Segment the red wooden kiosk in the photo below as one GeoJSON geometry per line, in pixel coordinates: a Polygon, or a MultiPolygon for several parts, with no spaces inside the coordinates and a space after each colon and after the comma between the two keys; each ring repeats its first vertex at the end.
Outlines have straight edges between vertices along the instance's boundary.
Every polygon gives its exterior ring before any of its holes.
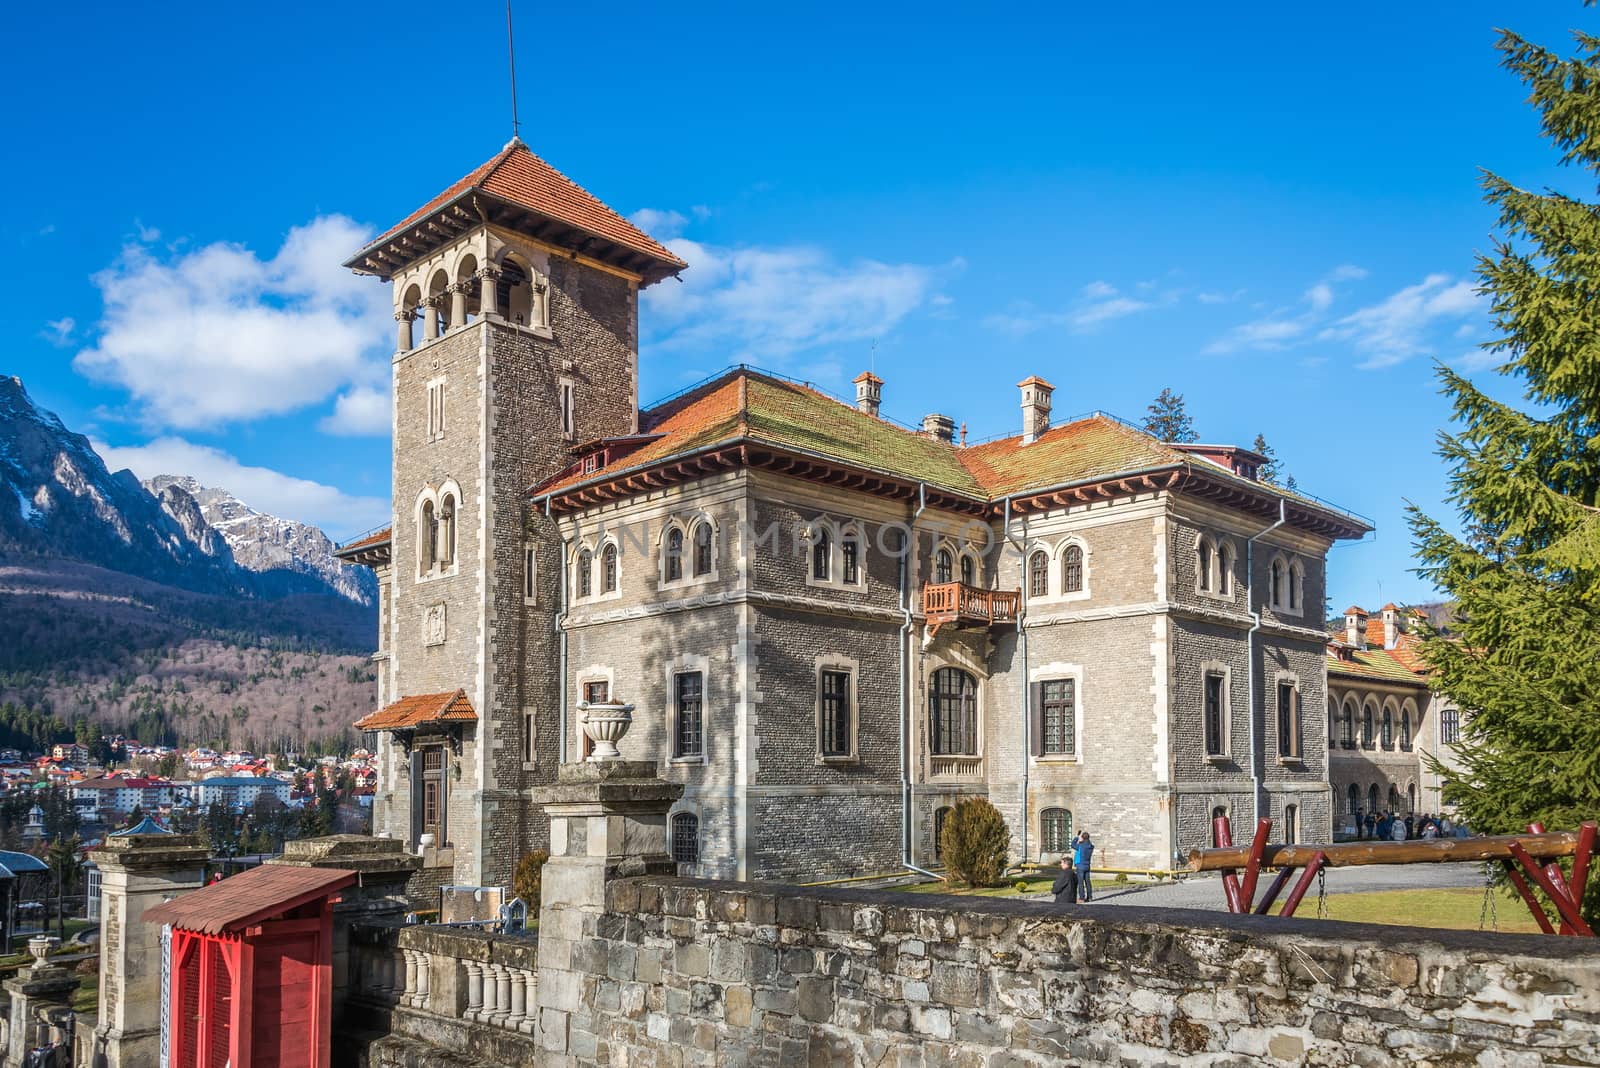
{"type": "Polygon", "coordinates": [[[170,942],[164,1002],[167,1008],[166,1034],[171,1068],[278,1066],[285,1068],[329,1068],[332,965],[332,910],[340,890],[356,881],[355,871],[269,864],[236,875],[146,910],[143,920],[170,926],[170,942]]]}

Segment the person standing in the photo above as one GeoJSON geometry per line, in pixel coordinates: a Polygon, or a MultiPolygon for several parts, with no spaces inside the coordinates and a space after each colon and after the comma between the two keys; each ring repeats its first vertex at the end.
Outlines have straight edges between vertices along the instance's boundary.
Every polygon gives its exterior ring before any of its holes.
{"type": "Polygon", "coordinates": [[[1059,904],[1076,904],[1078,889],[1078,881],[1075,869],[1073,856],[1063,855],[1060,860],[1060,870],[1053,883],[1052,888],[1055,902],[1059,904]]]}
{"type": "Polygon", "coordinates": [[[1092,858],[1094,847],[1089,833],[1085,831],[1080,834],[1074,850],[1074,867],[1076,871],[1080,902],[1092,902],[1092,883],[1090,877],[1092,858]]]}

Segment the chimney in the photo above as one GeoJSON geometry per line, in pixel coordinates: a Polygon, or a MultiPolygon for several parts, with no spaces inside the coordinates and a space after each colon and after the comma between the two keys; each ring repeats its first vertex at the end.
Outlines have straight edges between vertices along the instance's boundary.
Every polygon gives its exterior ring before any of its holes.
{"type": "Polygon", "coordinates": [[[878,416],[881,399],[883,380],[869,371],[861,374],[854,379],[856,387],[856,406],[858,410],[874,417],[878,416]]]}
{"type": "Polygon", "coordinates": [[[1368,614],[1360,607],[1352,606],[1345,611],[1345,631],[1347,644],[1357,649],[1365,649],[1368,614]]]}
{"type": "Polygon", "coordinates": [[[1400,630],[1399,609],[1392,603],[1388,603],[1381,610],[1384,632],[1384,648],[1393,649],[1397,644],[1400,630]]]}
{"type": "Polygon", "coordinates": [[[1021,393],[1021,405],[1023,413],[1023,428],[1022,445],[1032,443],[1048,429],[1050,420],[1051,400],[1054,387],[1035,374],[1018,383],[1021,393]]]}
{"type": "Polygon", "coordinates": [[[924,416],[922,422],[922,430],[923,434],[935,440],[945,443],[953,443],[955,427],[954,419],[943,414],[931,413],[924,416]]]}

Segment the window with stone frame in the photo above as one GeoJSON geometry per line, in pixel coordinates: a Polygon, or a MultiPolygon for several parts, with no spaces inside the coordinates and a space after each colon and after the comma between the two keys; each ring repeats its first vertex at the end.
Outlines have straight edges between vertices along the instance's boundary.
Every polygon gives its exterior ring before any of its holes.
{"type": "Polygon", "coordinates": [[[1400,712],[1400,748],[1404,751],[1411,751],[1413,746],[1412,729],[1412,719],[1409,709],[1402,708],[1400,712]]]}
{"type": "Polygon", "coordinates": [[[436,554],[438,543],[438,526],[434,502],[424,501],[421,508],[417,535],[418,539],[418,558],[419,574],[425,575],[432,571],[437,561],[436,554]]]}
{"type": "Polygon", "coordinates": [[[601,588],[603,593],[613,593],[619,590],[619,550],[617,545],[608,543],[603,549],[601,555],[601,588]]]}
{"type": "Polygon", "coordinates": [[[1070,811],[1062,808],[1045,808],[1040,814],[1042,849],[1044,853],[1063,854],[1068,852],[1072,845],[1072,815],[1070,811]]]}
{"type": "Polygon", "coordinates": [[[693,542],[693,565],[692,569],[694,577],[702,577],[711,574],[713,567],[713,530],[710,522],[701,522],[695,528],[693,542]]]}
{"type": "Polygon", "coordinates": [[[1341,743],[1344,748],[1354,748],[1356,739],[1355,732],[1355,717],[1356,713],[1354,700],[1347,697],[1343,705],[1341,739],[1341,743]]]}
{"type": "Polygon", "coordinates": [[[1232,579],[1234,564],[1233,550],[1227,543],[1223,543],[1217,550],[1217,575],[1216,592],[1222,596],[1232,596],[1232,579]]]}
{"type": "Polygon", "coordinates": [[[824,526],[817,525],[812,532],[811,567],[813,580],[821,582],[831,581],[832,553],[832,540],[828,530],[824,526]]]}
{"type": "Polygon", "coordinates": [[[1394,748],[1394,718],[1392,710],[1386,708],[1383,712],[1381,726],[1381,746],[1385,751],[1394,748]]]}
{"type": "Polygon", "coordinates": [[[444,796],[445,750],[442,745],[431,745],[420,749],[421,777],[420,832],[433,835],[436,846],[444,846],[444,796]]]}
{"type": "Polygon", "coordinates": [[[858,530],[851,528],[842,533],[840,541],[842,576],[842,582],[849,585],[857,585],[861,582],[860,561],[861,538],[858,530]]]}
{"type": "Polygon", "coordinates": [[[609,680],[591,680],[583,683],[582,688],[584,702],[591,705],[598,704],[606,704],[609,700],[609,680]]]}
{"type": "Polygon", "coordinates": [[[1415,783],[1411,783],[1407,785],[1406,798],[1406,811],[1408,814],[1415,813],[1416,809],[1416,799],[1417,789],[1415,783]]]}
{"type": "Polygon", "coordinates": [[[1201,537],[1196,545],[1196,581],[1197,589],[1204,592],[1208,592],[1212,590],[1213,549],[1208,539],[1201,537]]]}
{"type": "Polygon", "coordinates": [[[960,567],[961,581],[964,585],[973,586],[977,584],[975,558],[969,553],[962,553],[960,560],[960,567]]]}
{"type": "Polygon", "coordinates": [[[936,554],[935,559],[935,573],[934,580],[936,584],[947,584],[954,581],[954,556],[948,548],[940,548],[936,554]]]}
{"type": "Polygon", "coordinates": [[[1046,757],[1071,757],[1076,755],[1076,678],[1059,678],[1042,680],[1034,684],[1033,705],[1035,711],[1031,727],[1034,755],[1046,757]]]}
{"type": "Polygon", "coordinates": [[[1303,609],[1304,571],[1298,560],[1291,560],[1287,568],[1287,598],[1286,609],[1297,613],[1303,609]]]}
{"type": "Polygon", "coordinates": [[[1283,833],[1286,844],[1293,844],[1299,841],[1299,808],[1295,805],[1286,805],[1284,811],[1284,826],[1283,833]]]}
{"type": "Polygon", "coordinates": [[[930,688],[930,735],[933,755],[977,755],[977,683],[972,675],[958,668],[946,667],[933,672],[930,688]]]}
{"type": "Polygon", "coordinates": [[[575,383],[569,380],[562,380],[559,385],[559,404],[561,433],[564,439],[571,440],[576,437],[575,412],[575,383]]]}
{"type": "Polygon", "coordinates": [[[430,381],[427,385],[427,442],[433,442],[443,438],[445,427],[445,412],[444,408],[445,380],[441,378],[430,381]]]}
{"type": "Polygon", "coordinates": [[[1368,704],[1363,708],[1362,719],[1361,744],[1363,748],[1370,749],[1374,748],[1375,740],[1374,730],[1375,726],[1373,705],[1368,704]]]}
{"type": "Polygon", "coordinates": [[[576,565],[577,575],[577,597],[582,598],[593,596],[593,552],[585,547],[579,552],[576,565]]]}
{"type": "Polygon", "coordinates": [[[537,554],[536,547],[532,545],[525,545],[523,552],[523,599],[525,604],[537,604],[537,554]]]}
{"type": "Polygon", "coordinates": [[[670,847],[673,861],[680,864],[695,864],[699,862],[701,853],[700,836],[700,822],[698,816],[692,813],[682,812],[672,815],[670,830],[670,847]]]}
{"type": "Polygon", "coordinates": [[[1456,744],[1460,737],[1460,717],[1459,710],[1454,707],[1441,707],[1440,712],[1440,740],[1443,745],[1456,744]]]}
{"type": "Polygon", "coordinates": [[[440,567],[448,569],[454,565],[456,552],[456,502],[453,494],[447,493],[441,496],[437,522],[438,538],[438,547],[436,551],[436,562],[440,567]]]}
{"type": "Polygon", "coordinates": [[[1284,607],[1284,587],[1285,569],[1281,560],[1275,559],[1270,564],[1269,598],[1271,605],[1275,608],[1284,607]]]}
{"type": "Polygon", "coordinates": [[[1298,689],[1292,681],[1280,680],[1277,687],[1277,714],[1278,754],[1280,759],[1297,761],[1301,756],[1301,721],[1298,689]]]}
{"type": "Polygon", "coordinates": [[[524,764],[533,764],[536,759],[535,736],[535,713],[530,711],[523,714],[523,734],[522,759],[524,764]]]}
{"type": "Polygon", "coordinates": [[[1028,569],[1028,589],[1030,598],[1042,598],[1048,596],[1048,573],[1049,567],[1048,554],[1043,550],[1037,550],[1030,555],[1028,569]]]}
{"type": "Polygon", "coordinates": [[[1358,785],[1351,783],[1347,789],[1347,814],[1353,817],[1358,814],[1361,808],[1360,794],[1358,785]]]}
{"type": "Polygon", "coordinates": [[[663,574],[666,582],[676,582],[682,580],[684,572],[684,534],[681,528],[674,526],[668,530],[665,540],[663,574]]]}
{"type": "Polygon", "coordinates": [[[1379,809],[1379,789],[1378,785],[1374,783],[1369,786],[1367,797],[1368,806],[1367,811],[1372,814],[1376,814],[1379,809]]]}
{"type": "Polygon", "coordinates": [[[1063,594],[1081,593],[1084,589],[1084,553],[1082,547],[1076,544],[1069,544],[1064,552],[1062,562],[1062,584],[1063,594]]]}
{"type": "Polygon", "coordinates": [[[1213,757],[1226,755],[1227,750],[1226,693],[1226,677],[1221,671],[1207,671],[1203,678],[1203,721],[1205,754],[1213,757]]]}
{"type": "Polygon", "coordinates": [[[819,674],[820,728],[819,750],[823,757],[843,758],[853,756],[853,722],[854,716],[851,699],[851,672],[841,667],[824,667],[819,674]]]}
{"type": "Polygon", "coordinates": [[[704,754],[703,715],[703,673],[698,671],[676,673],[674,678],[675,700],[675,714],[673,754],[674,758],[701,758],[704,754]]]}

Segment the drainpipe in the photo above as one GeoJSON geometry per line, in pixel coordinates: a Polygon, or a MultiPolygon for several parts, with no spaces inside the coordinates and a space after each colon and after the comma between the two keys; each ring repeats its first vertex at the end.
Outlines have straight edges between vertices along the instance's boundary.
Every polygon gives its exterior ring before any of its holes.
{"type": "Polygon", "coordinates": [[[1021,780],[1021,863],[1027,863],[1030,821],[1029,782],[1031,759],[1031,719],[1029,707],[1030,682],[1028,672],[1028,637],[1025,623],[1027,611],[1028,588],[1026,569],[1026,544],[1017,544],[1010,531],[1012,497],[1008,496],[1004,502],[1003,539],[1017,548],[1022,564],[1022,580],[1019,584],[1019,607],[1017,627],[1021,665],[1022,761],[1021,780]]]}
{"type": "Polygon", "coordinates": [[[1286,499],[1280,498],[1280,514],[1276,522],[1247,539],[1246,548],[1247,609],[1252,622],[1247,638],[1248,713],[1250,726],[1250,759],[1251,763],[1253,827],[1261,818],[1262,773],[1258,756],[1256,702],[1256,671],[1255,638],[1261,627],[1261,614],[1257,608],[1254,593],[1253,549],[1254,541],[1286,524],[1286,499]]]}
{"type": "Polygon", "coordinates": [[[920,483],[918,494],[918,505],[911,517],[906,541],[902,546],[899,564],[900,595],[903,618],[898,645],[899,671],[898,675],[901,735],[900,743],[900,769],[902,804],[902,866],[907,870],[935,879],[940,878],[937,874],[918,867],[912,862],[912,812],[913,796],[910,767],[911,719],[908,652],[914,626],[912,609],[910,560],[915,542],[915,523],[926,508],[926,483],[920,483]]]}
{"type": "MultiPolygon", "coordinates": [[[[567,734],[567,676],[568,638],[565,626],[568,614],[567,601],[568,576],[566,569],[566,563],[570,540],[563,536],[558,561],[558,609],[555,618],[555,626],[557,631],[559,655],[558,682],[558,764],[567,762],[568,753],[567,734]]],[[[552,498],[547,495],[545,512],[547,520],[552,518],[552,498]]]]}

